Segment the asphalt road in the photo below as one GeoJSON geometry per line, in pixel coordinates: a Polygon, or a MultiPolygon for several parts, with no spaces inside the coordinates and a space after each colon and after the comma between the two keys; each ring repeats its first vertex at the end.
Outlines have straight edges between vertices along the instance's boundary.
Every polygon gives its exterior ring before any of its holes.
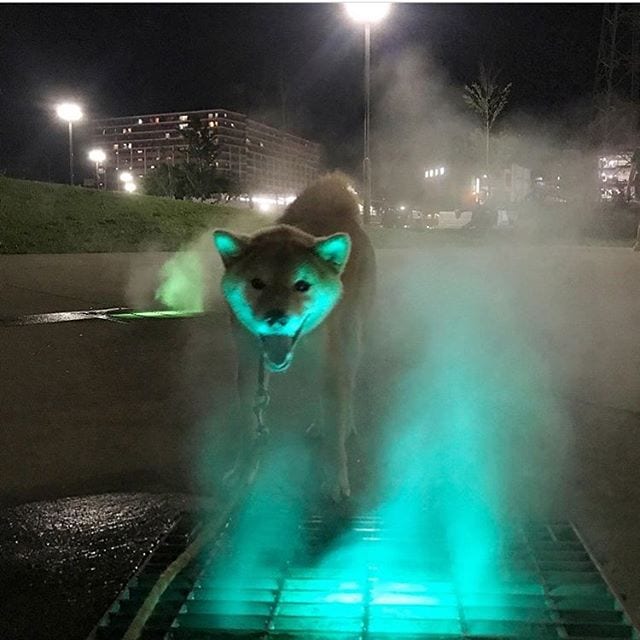
{"type": "MultiPolygon", "coordinates": [[[[360,435],[356,445],[369,452],[354,474],[356,488],[371,501],[384,492],[384,482],[402,484],[402,472],[387,473],[388,449],[405,438],[412,419],[429,433],[448,430],[448,418],[466,406],[480,431],[479,473],[497,470],[506,511],[520,508],[536,517],[574,520],[632,613],[640,619],[640,469],[640,340],[640,259],[626,249],[542,247],[450,248],[429,252],[380,251],[380,281],[374,347],[367,356],[358,397],[360,435]]],[[[83,638],[115,596],[124,581],[180,511],[204,496],[215,505],[220,475],[227,463],[221,437],[232,391],[233,354],[226,318],[215,293],[219,270],[212,256],[204,260],[210,277],[205,297],[212,314],[205,318],[123,324],[95,321],[39,326],[0,326],[0,503],[0,638],[83,638]]],[[[82,256],[0,256],[0,317],[28,313],[150,304],[165,253],[82,256]]],[[[276,379],[271,420],[280,429],[295,429],[313,420],[312,381],[306,378],[304,367],[295,365],[287,378],[276,379]]]]}

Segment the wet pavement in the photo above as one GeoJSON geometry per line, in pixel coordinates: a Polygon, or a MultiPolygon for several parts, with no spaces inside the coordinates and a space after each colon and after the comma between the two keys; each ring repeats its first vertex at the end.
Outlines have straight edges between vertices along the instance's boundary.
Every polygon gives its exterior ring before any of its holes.
{"type": "Polygon", "coordinates": [[[5,640],[72,640],[86,638],[99,619],[114,600],[128,578],[142,562],[183,511],[192,508],[193,500],[187,496],[175,494],[162,495],[131,493],[70,498],[41,503],[32,503],[0,511],[0,639],[5,640]]]}

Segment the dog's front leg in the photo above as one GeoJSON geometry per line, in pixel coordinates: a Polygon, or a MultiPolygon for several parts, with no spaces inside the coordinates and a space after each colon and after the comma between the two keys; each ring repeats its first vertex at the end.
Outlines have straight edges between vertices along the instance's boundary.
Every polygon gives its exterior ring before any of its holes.
{"type": "Polygon", "coordinates": [[[257,389],[257,381],[260,352],[255,338],[234,322],[233,332],[237,355],[236,394],[232,423],[233,437],[238,450],[234,466],[225,476],[225,481],[229,484],[244,483],[249,484],[253,482],[258,466],[258,436],[256,421],[253,411],[253,406],[257,389]]]}
{"type": "Polygon", "coordinates": [[[324,447],[326,482],[326,489],[332,499],[337,502],[350,495],[350,488],[346,442],[353,429],[353,393],[355,382],[356,360],[352,353],[354,347],[352,336],[347,332],[329,328],[327,348],[325,356],[323,405],[324,421],[324,447]]]}

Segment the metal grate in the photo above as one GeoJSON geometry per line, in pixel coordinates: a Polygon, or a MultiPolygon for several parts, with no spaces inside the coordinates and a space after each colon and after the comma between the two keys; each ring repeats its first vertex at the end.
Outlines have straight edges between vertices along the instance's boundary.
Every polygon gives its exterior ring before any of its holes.
{"type": "MultiPolygon", "coordinates": [[[[179,556],[199,532],[202,524],[202,519],[190,514],[184,514],[161,541],[136,574],[129,582],[89,636],[89,640],[120,640],[131,623],[140,607],[165,568],[179,556]]],[[[176,580],[154,611],[142,637],[147,639],[162,638],[174,619],[193,586],[193,581],[182,577],[176,580]]]]}
{"type": "Polygon", "coordinates": [[[348,564],[321,560],[327,541],[335,536],[336,524],[314,516],[301,525],[301,532],[310,545],[279,564],[260,563],[261,568],[241,577],[231,568],[242,566],[233,544],[233,530],[219,540],[217,545],[180,577],[183,585],[192,579],[192,586],[166,637],[178,639],[241,637],[354,639],[373,640],[432,638],[637,638],[637,635],[588,554],[572,526],[566,524],[520,527],[502,552],[492,584],[474,588],[464,587],[451,576],[451,563],[444,553],[435,553],[436,560],[420,560],[405,541],[390,539],[383,523],[376,518],[356,518],[342,523],[343,535],[374,552],[361,557],[374,559],[376,546],[389,545],[407,552],[403,562],[394,561],[394,575],[386,575],[381,567],[366,561],[348,564]]]}

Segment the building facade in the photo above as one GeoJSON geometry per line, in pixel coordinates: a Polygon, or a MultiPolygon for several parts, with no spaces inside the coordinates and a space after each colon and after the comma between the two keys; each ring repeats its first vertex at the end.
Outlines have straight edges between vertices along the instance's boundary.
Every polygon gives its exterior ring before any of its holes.
{"type": "Polygon", "coordinates": [[[248,194],[295,195],[318,176],[321,165],[322,150],[319,144],[255,121],[243,114],[223,109],[202,110],[97,119],[91,122],[91,144],[104,150],[107,156],[104,166],[107,188],[117,188],[119,172],[127,171],[139,179],[162,163],[176,164],[186,159],[188,152],[182,130],[195,122],[212,129],[213,142],[219,148],[215,160],[216,168],[235,182],[243,192],[248,194]]]}

